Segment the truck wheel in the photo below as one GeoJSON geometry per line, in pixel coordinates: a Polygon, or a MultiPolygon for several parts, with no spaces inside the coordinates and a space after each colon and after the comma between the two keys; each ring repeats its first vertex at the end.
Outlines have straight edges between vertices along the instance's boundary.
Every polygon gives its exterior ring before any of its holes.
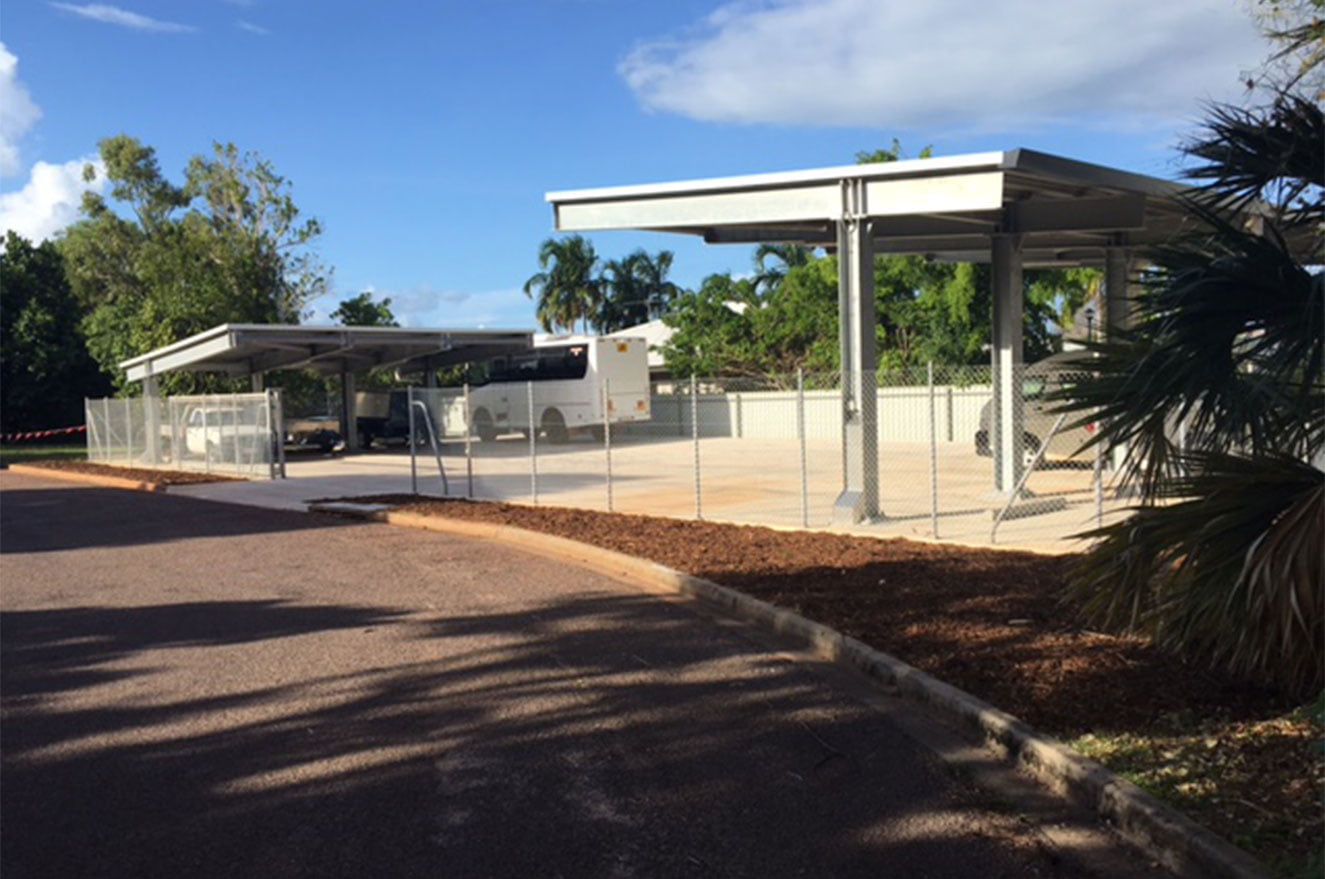
{"type": "Polygon", "coordinates": [[[474,412],[473,419],[473,427],[474,431],[482,442],[492,442],[497,438],[497,432],[491,414],[485,409],[479,409],[474,412]]]}
{"type": "Polygon", "coordinates": [[[1023,461],[1025,466],[1029,467],[1040,450],[1041,443],[1039,437],[1027,431],[1023,436],[1023,461]]]}
{"type": "Polygon", "coordinates": [[[564,418],[556,408],[548,408],[543,414],[541,426],[549,441],[554,444],[565,444],[568,440],[568,433],[564,418]]]}
{"type": "Polygon", "coordinates": [[[989,434],[985,431],[981,430],[976,433],[975,438],[975,452],[977,456],[986,457],[992,457],[992,451],[990,447],[989,434]]]}

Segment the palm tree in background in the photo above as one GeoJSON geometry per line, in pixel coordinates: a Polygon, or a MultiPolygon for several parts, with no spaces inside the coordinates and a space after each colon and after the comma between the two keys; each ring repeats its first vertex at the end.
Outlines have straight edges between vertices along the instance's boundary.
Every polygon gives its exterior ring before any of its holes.
{"type": "Polygon", "coordinates": [[[653,256],[641,249],[620,260],[611,260],[605,264],[602,276],[604,293],[595,323],[599,332],[607,333],[646,322],[661,315],[681,292],[681,288],[667,278],[673,262],[673,252],[664,250],[653,256]]]}
{"type": "Polygon", "coordinates": [[[1242,675],[1269,681],[1298,696],[1317,694],[1325,684],[1320,657],[1325,654],[1325,291],[1320,270],[1310,271],[1302,261],[1319,262],[1325,206],[1325,118],[1314,100],[1280,92],[1267,108],[1250,110],[1218,104],[1211,109],[1204,134],[1183,149],[1197,163],[1187,174],[1197,185],[1186,205],[1201,231],[1147,255],[1155,267],[1140,277],[1134,328],[1091,346],[1081,365],[1092,377],[1074,386],[1063,406],[1103,425],[1096,441],[1128,451],[1121,477],[1138,491],[1141,501],[1128,518],[1094,532],[1100,539],[1076,571],[1072,590],[1096,624],[1146,632],[1161,646],[1206,659],[1242,675]]]}
{"type": "Polygon", "coordinates": [[[560,329],[573,329],[576,322],[582,321],[586,333],[591,319],[600,309],[603,294],[602,281],[598,274],[598,260],[592,243],[577,234],[558,239],[547,238],[540,246],[538,260],[541,271],[530,277],[523,288],[526,295],[537,300],[536,317],[542,329],[550,333],[560,329]]]}
{"type": "Polygon", "coordinates": [[[754,280],[754,288],[759,296],[766,295],[778,287],[790,269],[808,264],[813,257],[813,249],[798,244],[766,243],[758,246],[754,254],[755,275],[754,280]]]}

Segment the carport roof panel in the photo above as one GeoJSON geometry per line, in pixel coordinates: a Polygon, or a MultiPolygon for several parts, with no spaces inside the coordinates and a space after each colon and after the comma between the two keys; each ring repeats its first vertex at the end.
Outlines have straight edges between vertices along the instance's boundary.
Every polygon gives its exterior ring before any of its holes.
{"type": "Polygon", "coordinates": [[[386,327],[324,327],[260,324],[223,324],[119,364],[131,381],[175,371],[216,372],[237,375],[260,373],[275,369],[308,367],[331,373],[346,368],[357,370],[375,367],[443,366],[527,349],[532,345],[533,331],[513,330],[425,329],[386,327]]]}
{"type": "Polygon", "coordinates": [[[1073,262],[1086,250],[1167,240],[1186,223],[1177,198],[1184,188],[1173,182],[1024,149],[1010,151],[664,183],[549,192],[558,231],[635,228],[697,235],[712,243],[794,242],[831,247],[835,242],[835,221],[844,215],[844,184],[862,182],[872,234],[881,252],[922,253],[943,259],[987,252],[989,236],[1000,231],[1023,234],[1023,251],[1029,260],[1073,262]]]}

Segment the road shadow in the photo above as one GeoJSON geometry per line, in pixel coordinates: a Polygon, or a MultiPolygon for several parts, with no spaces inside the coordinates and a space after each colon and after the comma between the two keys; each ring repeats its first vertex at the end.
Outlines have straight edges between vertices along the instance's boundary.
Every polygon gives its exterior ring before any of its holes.
{"type": "Polygon", "coordinates": [[[490,613],[397,620],[389,607],[299,607],[264,601],[25,612],[4,617],[5,783],[0,791],[0,858],[6,877],[719,876],[1016,876],[1048,872],[1040,854],[990,837],[986,806],[961,790],[924,752],[872,710],[827,688],[820,678],[683,608],[647,597],[595,592],[490,613]],[[353,627],[383,627],[428,655],[403,663],[380,651],[350,666],[313,659],[281,686],[247,686],[232,646],[353,627]],[[212,698],[152,695],[172,679],[173,651],[184,645],[224,663],[234,683],[212,698]],[[121,700],[99,695],[104,670],[134,666],[141,696],[121,700]]]}
{"type": "Polygon", "coordinates": [[[355,524],[344,519],[216,502],[169,494],[145,495],[141,493],[99,488],[62,487],[34,489],[9,489],[0,494],[0,554],[45,552],[96,547],[128,546],[190,539],[350,527],[355,524]]]}

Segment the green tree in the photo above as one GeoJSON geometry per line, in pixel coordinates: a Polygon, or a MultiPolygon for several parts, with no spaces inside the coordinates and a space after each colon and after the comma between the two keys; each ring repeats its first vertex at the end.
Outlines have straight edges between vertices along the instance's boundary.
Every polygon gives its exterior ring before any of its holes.
{"type": "MultiPolygon", "coordinates": [[[[298,322],[304,301],[326,290],[327,279],[311,248],[321,230],[316,220],[301,220],[285,179],[276,174],[270,163],[253,153],[241,154],[232,144],[214,144],[212,157],[195,156],[188,165],[182,187],[164,178],[152,149],[123,134],[99,143],[113,202],[128,214],[123,217],[102,197],[88,193],[83,204],[84,219],[69,228],[61,244],[72,289],[88,314],[83,323],[91,354],[122,388],[124,383],[118,362],[224,322],[298,322]]],[[[215,385],[215,381],[184,375],[165,378],[167,389],[182,390],[215,385]]]]}
{"type": "Polygon", "coordinates": [[[389,297],[375,302],[371,293],[366,291],[358,295],[341,301],[338,306],[329,316],[342,326],[394,327],[399,326],[390,307],[392,301],[389,297]]]}
{"type": "Polygon", "coordinates": [[[815,257],[813,249],[801,245],[793,244],[766,243],[758,246],[754,253],[755,276],[754,281],[755,290],[762,295],[770,293],[778,287],[790,269],[807,264],[815,257]]]}
{"type": "Polygon", "coordinates": [[[748,312],[755,298],[750,280],[734,280],[729,274],[714,274],[705,278],[697,292],[682,292],[662,320],[673,332],[663,349],[664,361],[671,372],[676,376],[734,374],[762,374],[754,359],[756,346],[753,326],[748,312]]]}
{"type": "Polygon", "coordinates": [[[1141,502],[1128,518],[1095,532],[1100,539],[1075,574],[1073,592],[1097,624],[1144,631],[1159,644],[1307,696],[1325,686],[1320,657],[1325,654],[1325,289],[1321,272],[1304,267],[1297,254],[1322,252],[1321,218],[1325,213],[1325,118],[1315,101],[1283,92],[1260,110],[1213,106],[1205,133],[1184,148],[1196,163],[1187,176],[1201,184],[1187,204],[1200,232],[1148,255],[1155,268],[1144,276],[1133,329],[1091,346],[1094,355],[1081,363],[1095,375],[1075,388],[1063,407],[1103,423],[1098,441],[1128,450],[1124,478],[1140,492],[1141,502]],[[1250,208],[1259,216],[1259,234],[1229,209],[1250,208]]]}
{"type": "Polygon", "coordinates": [[[88,353],[80,328],[81,311],[66,278],[63,258],[55,245],[47,240],[36,247],[10,230],[0,254],[0,421],[5,432],[70,426],[83,423],[83,398],[105,394],[111,385],[88,353]]]}
{"type": "Polygon", "coordinates": [[[603,295],[593,325],[597,332],[606,333],[643,323],[665,312],[682,289],[667,279],[673,260],[673,252],[663,250],[653,257],[641,248],[621,260],[610,260],[604,266],[599,285],[603,295]]]}
{"type": "Polygon", "coordinates": [[[598,273],[598,260],[592,243],[577,234],[558,239],[547,238],[540,247],[538,257],[540,271],[528,279],[523,288],[526,295],[537,300],[536,317],[541,327],[548,332],[564,329],[573,329],[577,321],[583,322],[584,332],[588,331],[589,323],[602,305],[602,281],[598,273]]]}

